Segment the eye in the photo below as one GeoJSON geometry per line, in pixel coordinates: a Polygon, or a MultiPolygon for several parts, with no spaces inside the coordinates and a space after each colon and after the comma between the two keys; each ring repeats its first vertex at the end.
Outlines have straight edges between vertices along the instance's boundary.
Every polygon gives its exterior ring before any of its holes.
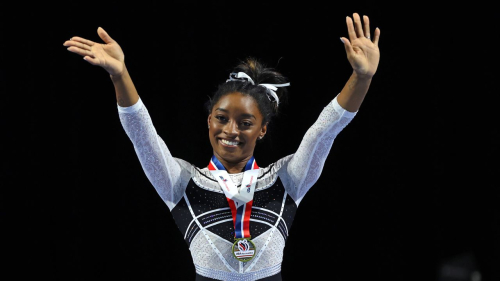
{"type": "Polygon", "coordinates": [[[242,125],[247,127],[252,126],[252,123],[248,121],[244,121],[241,123],[242,125]]]}
{"type": "Polygon", "coordinates": [[[220,115],[217,115],[215,118],[222,122],[227,122],[227,120],[224,116],[220,115]]]}

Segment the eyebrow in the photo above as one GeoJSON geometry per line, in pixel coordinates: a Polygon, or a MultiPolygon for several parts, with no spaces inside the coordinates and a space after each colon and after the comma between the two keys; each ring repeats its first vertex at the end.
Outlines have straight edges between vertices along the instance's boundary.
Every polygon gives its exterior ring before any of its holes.
{"type": "MultiPolygon", "coordinates": [[[[254,115],[250,114],[241,114],[242,117],[249,118],[254,118],[255,120],[257,119],[254,115]]],[[[230,112],[229,111],[223,108],[218,108],[214,110],[218,111],[222,111],[226,113],[230,112]]]]}

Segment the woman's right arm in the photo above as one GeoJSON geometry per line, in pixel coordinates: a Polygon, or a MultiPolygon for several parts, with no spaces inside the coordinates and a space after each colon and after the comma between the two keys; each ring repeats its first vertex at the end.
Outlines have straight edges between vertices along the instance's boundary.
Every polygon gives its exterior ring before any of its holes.
{"type": "Polygon", "coordinates": [[[127,107],[118,106],[119,117],[122,125],[127,135],[132,142],[137,156],[147,177],[167,206],[171,209],[175,206],[182,197],[190,175],[186,169],[182,169],[178,162],[171,154],[165,143],[157,133],[146,107],[140,98],[134,105],[127,107]]]}
{"type": "Polygon", "coordinates": [[[114,85],[120,120],[125,131],[132,142],[137,155],[147,177],[170,209],[175,205],[182,194],[186,175],[182,176],[182,169],[178,162],[173,158],[164,142],[157,134],[147,110],[140,98],[124,63],[124,54],[119,44],[108,35],[100,26],[97,31],[99,36],[105,44],[98,43],[79,37],[73,37],[62,45],[68,46],[68,51],[81,55],[85,60],[93,65],[100,66],[108,72],[114,85]]]}

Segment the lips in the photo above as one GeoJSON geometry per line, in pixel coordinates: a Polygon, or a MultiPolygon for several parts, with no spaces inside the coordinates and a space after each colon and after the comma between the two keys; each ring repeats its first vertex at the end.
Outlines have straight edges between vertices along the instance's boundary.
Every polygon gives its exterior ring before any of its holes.
{"type": "Polygon", "coordinates": [[[232,140],[223,139],[219,139],[219,143],[223,144],[222,145],[222,146],[227,147],[237,147],[240,143],[240,142],[232,140]]]}

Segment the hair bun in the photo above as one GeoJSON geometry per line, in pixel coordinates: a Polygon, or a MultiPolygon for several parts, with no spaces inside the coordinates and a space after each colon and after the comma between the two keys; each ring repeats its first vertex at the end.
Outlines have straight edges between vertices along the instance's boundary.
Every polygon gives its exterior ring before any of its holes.
{"type": "MultiPolygon", "coordinates": [[[[253,57],[249,57],[239,63],[233,70],[235,72],[243,72],[247,74],[254,81],[255,85],[264,84],[283,84],[288,83],[288,79],[275,69],[268,67],[261,61],[253,57]]],[[[282,97],[286,96],[287,91],[286,87],[279,87],[274,91],[279,99],[279,100],[283,100],[282,97]]]]}
{"type": "Polygon", "coordinates": [[[225,95],[233,93],[239,93],[250,96],[255,100],[260,111],[263,117],[262,124],[268,123],[272,117],[278,114],[278,103],[282,104],[286,95],[289,83],[285,77],[279,72],[272,68],[269,68],[260,61],[252,57],[250,57],[245,60],[240,62],[231,72],[229,78],[223,83],[219,84],[218,88],[210,100],[206,105],[209,114],[211,113],[216,103],[225,95]]]}

